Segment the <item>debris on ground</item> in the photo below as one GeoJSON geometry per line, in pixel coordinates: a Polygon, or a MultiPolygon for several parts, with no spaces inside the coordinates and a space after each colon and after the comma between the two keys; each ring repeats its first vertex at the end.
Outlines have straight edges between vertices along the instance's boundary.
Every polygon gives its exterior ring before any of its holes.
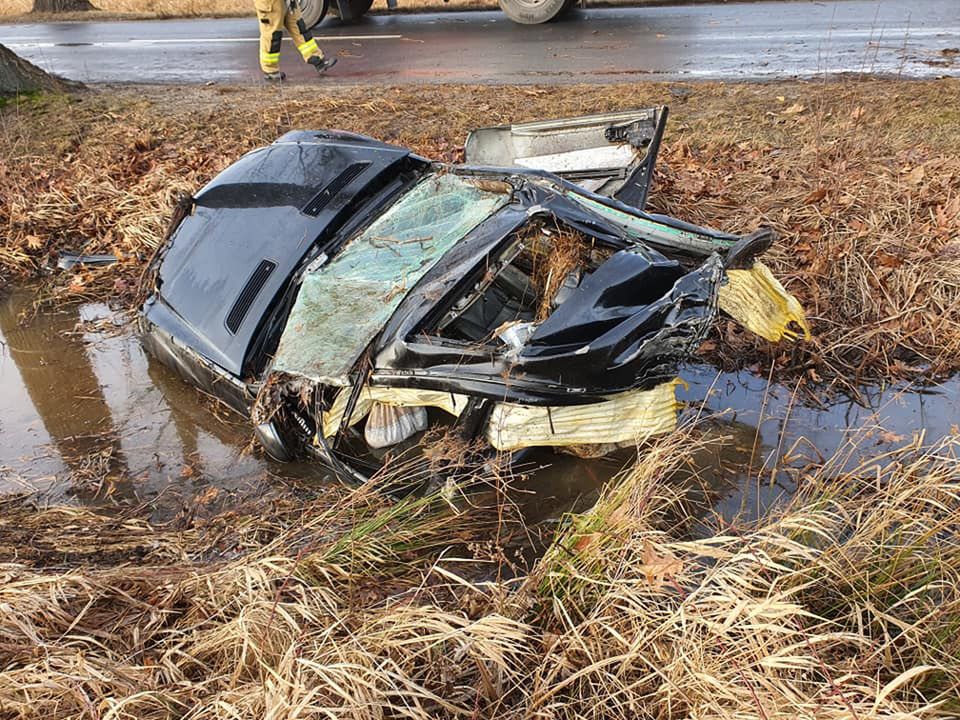
{"type": "Polygon", "coordinates": [[[60,251],[57,261],[57,268],[64,270],[69,270],[79,266],[98,267],[102,267],[114,264],[118,261],[117,257],[112,254],[94,254],[90,255],[67,251],[60,251]]]}

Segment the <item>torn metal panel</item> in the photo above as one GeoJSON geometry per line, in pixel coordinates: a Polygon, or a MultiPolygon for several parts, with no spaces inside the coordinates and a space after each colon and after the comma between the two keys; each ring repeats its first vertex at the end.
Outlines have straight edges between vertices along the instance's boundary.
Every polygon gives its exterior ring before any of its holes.
{"type": "Polygon", "coordinates": [[[534,407],[501,402],[494,406],[485,433],[487,441],[495,448],[502,451],[531,447],[570,447],[641,442],[652,436],[673,431],[676,427],[679,404],[676,398],[676,386],[683,382],[675,378],[649,390],[620,393],[600,402],[586,405],[534,407]]]}
{"type": "Polygon", "coordinates": [[[716,315],[716,291],[723,274],[723,254],[740,240],[739,236],[721,236],[727,242],[712,244],[713,232],[684,224],[680,240],[668,256],[672,223],[650,219],[648,229],[663,229],[661,247],[655,248],[628,233],[615,217],[597,213],[564,187],[526,181],[515,193],[515,202],[501,209],[482,230],[468,236],[422,278],[418,293],[412,293],[400,304],[374,345],[374,381],[391,384],[440,389],[530,405],[542,405],[595,402],[614,392],[654,385],[676,375],[677,364],[700,342],[716,315]],[[612,255],[569,293],[565,301],[537,330],[527,347],[508,358],[506,344],[454,342],[440,336],[429,326],[500,264],[528,223],[539,221],[575,229],[612,255]],[[714,250],[692,258],[688,240],[694,239],[714,250]],[[535,213],[518,214],[517,204],[537,209],[535,213]]]}
{"type": "Polygon", "coordinates": [[[635,239],[661,248],[684,252],[701,257],[706,257],[714,253],[724,253],[735,245],[740,237],[695,226],[664,216],[636,213],[622,210],[584,195],[576,193],[568,193],[571,199],[588,209],[610,220],[635,239]]]}
{"type": "Polygon", "coordinates": [[[279,344],[273,367],[275,371],[299,375],[324,384],[343,386],[349,384],[349,373],[367,345],[381,330],[396,308],[421,278],[457,241],[510,198],[502,192],[489,192],[454,173],[427,176],[355,238],[346,244],[330,262],[306,274],[279,344]]]}
{"type": "Polygon", "coordinates": [[[532,122],[478,129],[471,132],[465,146],[465,159],[469,164],[498,167],[516,166],[550,172],[576,183],[590,191],[610,196],[623,194],[622,200],[638,208],[644,207],[659,144],[667,114],[666,107],[653,108],[532,122]]]}
{"type": "Polygon", "coordinates": [[[721,309],[754,333],[775,343],[783,339],[796,340],[801,336],[808,341],[811,335],[803,308],[793,295],[787,292],[782,285],[772,274],[767,266],[757,260],[750,269],[733,269],[726,272],[727,282],[720,287],[719,304],[721,309]],[[793,329],[794,324],[799,329],[800,333],[793,329]]]}
{"type": "Polygon", "coordinates": [[[587,277],[569,299],[538,327],[519,356],[519,365],[525,375],[537,375],[570,385],[596,388],[601,382],[608,388],[623,390],[639,387],[649,388],[676,374],[678,366],[703,340],[716,315],[716,293],[723,272],[719,256],[712,256],[701,266],[688,274],[677,262],[664,259],[652,262],[639,253],[621,250],[587,277]]]}

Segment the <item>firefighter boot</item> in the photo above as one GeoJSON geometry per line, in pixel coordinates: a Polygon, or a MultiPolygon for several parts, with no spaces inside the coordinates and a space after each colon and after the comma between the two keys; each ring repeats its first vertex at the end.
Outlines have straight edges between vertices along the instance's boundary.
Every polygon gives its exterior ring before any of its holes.
{"type": "Polygon", "coordinates": [[[318,74],[323,74],[337,63],[337,58],[331,58],[328,59],[320,56],[315,56],[308,58],[307,62],[313,66],[317,70],[318,74]]]}

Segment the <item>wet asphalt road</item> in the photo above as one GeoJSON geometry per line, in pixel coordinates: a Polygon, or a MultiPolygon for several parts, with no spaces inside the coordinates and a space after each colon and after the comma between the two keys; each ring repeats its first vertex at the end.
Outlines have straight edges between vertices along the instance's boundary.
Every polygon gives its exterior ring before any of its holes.
{"type": "MultiPolygon", "coordinates": [[[[960,76],[960,57],[952,49],[960,48],[960,0],[834,0],[823,2],[795,1],[577,10],[564,20],[535,27],[512,24],[498,11],[372,16],[350,27],[328,18],[315,31],[323,49],[339,57],[339,64],[323,82],[470,82],[493,83],[584,82],[646,79],[763,79],[831,73],[872,73],[919,77],[960,76]]],[[[83,82],[150,83],[260,82],[257,64],[257,22],[252,18],[236,19],[0,25],[0,42],[46,69],[83,82]]],[[[312,70],[302,64],[288,39],[284,42],[284,69],[292,80],[312,79],[312,70]]]]}

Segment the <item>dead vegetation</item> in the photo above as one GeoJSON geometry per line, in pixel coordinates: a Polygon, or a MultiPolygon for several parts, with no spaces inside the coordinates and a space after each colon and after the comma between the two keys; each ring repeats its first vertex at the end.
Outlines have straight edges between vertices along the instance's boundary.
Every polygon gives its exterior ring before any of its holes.
{"type": "MultiPolygon", "coordinates": [[[[543,557],[518,574],[515,565],[503,572],[510,513],[506,505],[456,515],[449,497],[384,498],[370,487],[254,520],[277,531],[273,538],[230,558],[197,529],[182,533],[180,553],[157,553],[125,566],[32,567],[9,561],[0,567],[0,702],[4,717],[53,719],[326,717],[619,718],[737,717],[902,718],[952,717],[960,710],[960,551],[955,520],[960,509],[960,475],[956,444],[902,450],[843,472],[841,456],[801,474],[801,491],[791,504],[759,522],[717,526],[715,535],[692,541],[673,520],[683,499],[671,476],[693,449],[689,436],[657,443],[585,513],[567,518],[543,557]]],[[[42,513],[32,522],[35,533],[66,524],[75,529],[67,543],[95,545],[104,527],[115,544],[125,530],[136,544],[144,529],[89,512],[57,508],[42,513]]],[[[470,472],[500,491],[511,481],[488,466],[470,472]]],[[[409,478],[417,469],[403,465],[391,470],[409,478]]]]}
{"type": "Polygon", "coordinates": [[[874,81],[753,85],[698,84],[694,85],[641,84],[541,87],[310,88],[309,98],[289,89],[223,88],[104,90],[67,98],[34,99],[4,110],[0,143],[0,273],[9,280],[38,274],[60,248],[119,254],[119,267],[56,275],[49,287],[55,299],[83,296],[132,298],[144,261],[157,245],[176,197],[200,186],[245,151],[293,128],[329,126],[367,133],[439,159],[456,161],[470,127],[668,102],[673,110],[652,195],[652,209],[740,233],[771,223],[783,236],[769,262],[811,315],[815,341],[794,349],[773,349],[726,324],[703,351],[731,365],[769,366],[853,389],[862,380],[940,376],[960,369],[960,304],[954,302],[960,285],[960,163],[955,150],[960,144],[960,82],[945,80],[929,82],[874,81]]]}
{"type": "MultiPolygon", "coordinates": [[[[160,19],[194,17],[254,17],[254,6],[245,0],[212,0],[204,3],[199,0],[109,0],[101,0],[95,3],[96,9],[92,11],[50,14],[31,14],[32,0],[1,0],[0,5],[0,16],[19,18],[32,21],[39,19],[63,20],[65,15],[70,20],[144,19],[160,19]]],[[[401,10],[486,9],[497,9],[497,0],[407,0],[399,5],[401,10]]],[[[373,5],[370,12],[387,12],[386,2],[381,0],[373,5]]]]}
{"type": "MultiPolygon", "coordinates": [[[[199,0],[97,0],[94,11],[51,14],[31,14],[32,0],[1,0],[0,5],[0,17],[21,19],[33,22],[40,20],[54,20],[155,19],[193,17],[253,16],[253,5],[246,0],[210,0],[203,2],[199,0]]],[[[434,11],[476,9],[497,10],[497,0],[400,0],[399,11],[434,11]]],[[[648,0],[603,0],[590,2],[590,7],[617,5],[639,5],[650,4],[648,0]]],[[[389,11],[384,0],[375,0],[370,13],[385,13],[389,11]]]]}
{"type": "Polygon", "coordinates": [[[528,245],[532,268],[531,280],[536,291],[537,305],[535,320],[542,323],[552,311],[555,296],[569,274],[599,264],[590,262],[593,243],[583,233],[553,223],[553,227],[543,228],[535,225],[530,227],[524,241],[528,245]]]}

